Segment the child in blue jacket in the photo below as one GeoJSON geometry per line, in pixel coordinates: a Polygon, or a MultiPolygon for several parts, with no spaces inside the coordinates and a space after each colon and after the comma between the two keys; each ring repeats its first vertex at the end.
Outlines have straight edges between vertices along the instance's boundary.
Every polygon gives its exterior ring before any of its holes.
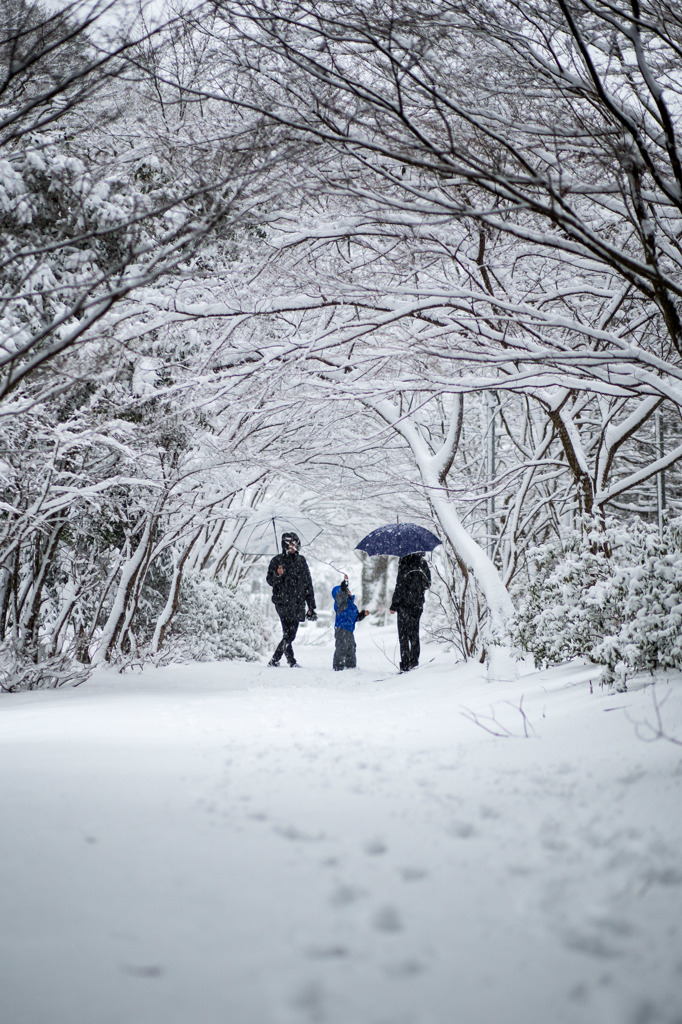
{"type": "Polygon", "coordinates": [[[354,602],[354,595],[349,592],[348,575],[340,585],[333,588],[332,595],[335,605],[335,649],[332,668],[336,671],[356,667],[356,646],[354,635],[355,624],[369,614],[368,610],[359,611],[354,602]]]}

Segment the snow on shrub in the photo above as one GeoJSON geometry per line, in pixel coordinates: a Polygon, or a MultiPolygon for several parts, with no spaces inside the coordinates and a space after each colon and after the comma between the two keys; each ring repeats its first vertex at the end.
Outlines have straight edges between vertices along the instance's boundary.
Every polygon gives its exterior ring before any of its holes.
{"type": "Polygon", "coordinates": [[[561,546],[548,544],[529,551],[530,582],[513,588],[517,606],[512,638],[516,646],[533,655],[537,667],[553,665],[579,655],[605,667],[604,680],[624,690],[627,678],[632,672],[682,666],[682,519],[671,520],[660,537],[657,527],[637,519],[623,523],[609,518],[604,526],[587,518],[581,531],[572,531],[561,546]]]}
{"type": "Polygon", "coordinates": [[[269,629],[250,605],[229,587],[196,573],[184,575],[180,590],[178,610],[172,620],[169,634],[175,652],[181,647],[189,659],[195,661],[228,660],[257,660],[269,635],[269,629]]]}
{"type": "Polygon", "coordinates": [[[14,638],[10,637],[0,643],[0,692],[16,692],[41,688],[55,688],[66,685],[75,686],[85,681],[91,672],[90,668],[73,659],[70,653],[46,657],[42,651],[34,652],[34,656],[21,649],[14,638]]]}

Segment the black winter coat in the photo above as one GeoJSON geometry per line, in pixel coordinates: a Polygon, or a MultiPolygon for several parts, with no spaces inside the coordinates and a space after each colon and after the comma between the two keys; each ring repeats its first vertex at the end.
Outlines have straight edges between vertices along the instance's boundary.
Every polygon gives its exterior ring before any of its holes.
{"type": "Polygon", "coordinates": [[[390,606],[391,611],[403,611],[416,616],[422,614],[425,590],[431,586],[431,577],[428,564],[421,554],[416,553],[400,557],[395,589],[390,606]]]}
{"type": "Polygon", "coordinates": [[[286,621],[304,621],[306,613],[306,603],[309,611],[315,610],[315,600],[311,575],[305,558],[298,553],[292,554],[284,553],[274,557],[271,561],[266,576],[267,583],[272,587],[272,600],[280,618],[286,621]],[[278,565],[285,569],[282,575],[277,574],[278,565]]]}

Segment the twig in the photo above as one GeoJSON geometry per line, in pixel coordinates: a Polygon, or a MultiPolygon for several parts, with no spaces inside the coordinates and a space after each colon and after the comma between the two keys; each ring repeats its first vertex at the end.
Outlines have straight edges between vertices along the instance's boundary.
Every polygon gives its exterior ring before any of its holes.
{"type": "Polygon", "coordinates": [[[505,738],[513,735],[505,726],[498,722],[491,706],[491,716],[480,716],[466,707],[462,712],[462,715],[487,732],[495,736],[505,738]],[[482,719],[486,719],[494,724],[499,729],[505,730],[503,732],[497,731],[493,728],[484,724],[482,719]]]}
{"type": "MultiPolygon", "coordinates": [[[[381,652],[388,661],[396,668],[398,668],[397,662],[387,655],[384,644],[380,646],[377,641],[376,641],[372,632],[370,632],[370,636],[374,644],[381,652]]],[[[395,645],[394,648],[395,651],[395,645]]]]}
{"type": "Polygon", "coordinates": [[[522,694],[518,707],[508,700],[504,702],[518,710],[522,717],[524,726],[524,735],[526,739],[530,737],[529,728],[534,736],[536,732],[533,726],[522,707],[524,696],[522,694]]]}
{"type": "MultiPolygon", "coordinates": [[[[491,705],[491,714],[483,716],[477,714],[470,709],[466,708],[462,711],[463,716],[467,718],[475,724],[493,735],[501,737],[512,737],[515,735],[508,728],[497,720],[494,710],[491,705]],[[483,719],[493,724],[495,728],[493,728],[489,725],[484,724],[483,719]]],[[[502,701],[520,712],[523,721],[524,733],[524,738],[530,738],[531,734],[536,735],[536,732],[533,726],[522,707],[524,697],[522,695],[518,706],[508,700],[502,701]]]]}
{"type": "Polygon", "coordinates": [[[652,699],[656,721],[655,726],[646,719],[642,722],[638,722],[633,719],[626,713],[627,720],[633,724],[637,738],[648,743],[663,739],[677,746],[682,746],[682,740],[668,734],[663,725],[661,709],[669,697],[671,690],[660,703],[656,695],[656,686],[654,682],[651,688],[652,699]],[[649,735],[645,734],[645,730],[648,730],[649,735]]]}

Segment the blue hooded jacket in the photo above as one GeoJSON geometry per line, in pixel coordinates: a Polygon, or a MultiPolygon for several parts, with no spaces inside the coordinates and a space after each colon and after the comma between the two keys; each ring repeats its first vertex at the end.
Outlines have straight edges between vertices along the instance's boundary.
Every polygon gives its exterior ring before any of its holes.
{"type": "Polygon", "coordinates": [[[355,623],[365,617],[365,613],[359,611],[353,600],[353,596],[347,590],[343,591],[340,584],[332,589],[332,597],[334,597],[336,618],[335,619],[335,628],[340,628],[354,633],[355,623]]]}

